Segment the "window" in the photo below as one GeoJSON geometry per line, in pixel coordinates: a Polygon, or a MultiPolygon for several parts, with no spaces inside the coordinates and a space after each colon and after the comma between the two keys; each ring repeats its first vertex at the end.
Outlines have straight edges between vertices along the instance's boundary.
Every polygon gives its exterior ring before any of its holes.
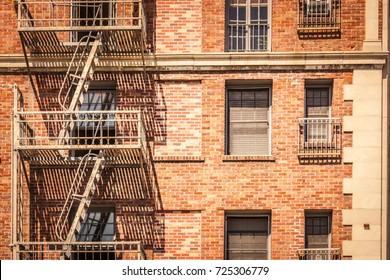
{"type": "Polygon", "coordinates": [[[227,47],[228,51],[265,51],[269,49],[269,7],[268,0],[227,0],[227,47]]]}
{"type": "MultiPolygon", "coordinates": [[[[72,25],[77,27],[98,26],[104,26],[111,25],[114,17],[114,7],[112,1],[81,0],[76,1],[78,2],[73,3],[72,8],[72,25]]],[[[73,36],[72,41],[79,41],[85,36],[89,34],[89,30],[85,31],[78,31],[73,33],[72,36],[73,36]]],[[[92,32],[92,36],[96,36],[97,32],[92,32]]]]}
{"type": "Polygon", "coordinates": [[[298,156],[301,157],[321,158],[326,159],[332,158],[336,163],[336,160],[340,160],[342,148],[342,136],[341,119],[332,117],[332,80],[307,80],[305,86],[305,101],[304,118],[298,118],[298,125],[299,129],[298,134],[298,156]]]}
{"type": "Polygon", "coordinates": [[[87,214],[85,219],[82,221],[80,231],[76,235],[76,240],[83,242],[105,242],[114,241],[115,237],[115,209],[94,209],[92,208],[87,214]]]}
{"type": "MultiPolygon", "coordinates": [[[[114,114],[104,113],[104,111],[114,111],[116,104],[116,93],[115,88],[116,86],[114,82],[92,82],[87,93],[83,93],[83,101],[80,107],[80,111],[91,111],[91,114],[87,113],[83,113],[79,114],[79,120],[73,128],[73,138],[76,145],[89,146],[115,144],[115,139],[114,139],[116,132],[115,127],[114,114]]],[[[77,150],[73,152],[75,157],[82,157],[90,151],[88,150],[77,150]]],[[[92,150],[91,152],[98,154],[100,150],[92,150]]]]}
{"type": "Polygon", "coordinates": [[[228,216],[226,220],[226,230],[225,253],[225,259],[232,260],[265,260],[269,258],[269,249],[270,225],[269,226],[270,216],[228,216]]]}
{"type": "Polygon", "coordinates": [[[341,260],[340,248],[332,248],[331,234],[332,230],[332,210],[305,210],[305,220],[304,249],[298,249],[298,258],[301,260],[341,260]]]}
{"type": "Polygon", "coordinates": [[[331,125],[330,121],[331,113],[331,86],[308,86],[307,84],[306,89],[305,100],[306,104],[305,109],[305,118],[307,118],[306,137],[306,142],[317,142],[328,143],[331,136],[331,125]]]}
{"type": "Polygon", "coordinates": [[[322,32],[330,33],[339,32],[341,25],[341,13],[340,4],[341,0],[299,0],[299,18],[298,31],[303,32],[310,32],[317,37],[322,32]]]}
{"type": "Polygon", "coordinates": [[[305,214],[305,248],[311,249],[330,248],[331,240],[331,212],[323,212],[307,211],[305,214]]]}
{"type": "Polygon", "coordinates": [[[104,242],[111,242],[115,240],[115,208],[90,208],[85,218],[81,223],[80,231],[76,235],[76,241],[81,243],[78,245],[74,245],[72,259],[85,260],[106,260],[115,259],[115,253],[110,245],[104,244],[104,242]],[[94,242],[94,244],[88,245],[83,242],[94,242]],[[102,242],[101,246],[98,242],[102,242]]]}
{"type": "Polygon", "coordinates": [[[229,88],[227,94],[227,115],[228,122],[227,131],[227,155],[270,155],[270,141],[271,135],[270,131],[271,97],[270,88],[235,88],[229,88]]]}

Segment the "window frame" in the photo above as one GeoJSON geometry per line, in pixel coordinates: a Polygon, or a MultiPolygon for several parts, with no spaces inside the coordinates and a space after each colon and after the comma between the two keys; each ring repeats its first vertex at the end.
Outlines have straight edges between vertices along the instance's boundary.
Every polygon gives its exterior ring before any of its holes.
{"type": "MultiPolygon", "coordinates": [[[[93,240],[89,240],[89,234],[83,234],[83,239],[87,238],[87,240],[79,240],[79,233],[75,233],[75,242],[72,246],[72,252],[71,256],[70,256],[72,260],[116,260],[115,246],[105,244],[108,243],[115,242],[116,239],[117,229],[116,230],[117,224],[116,220],[117,216],[117,213],[115,205],[108,205],[106,206],[93,206],[89,207],[86,215],[88,216],[91,212],[100,213],[104,212],[109,213],[109,215],[113,214],[113,218],[112,227],[113,231],[112,236],[112,240],[93,240]],[[100,247],[92,244],[96,244],[97,243],[103,243],[100,247]]],[[[71,219],[70,223],[72,223],[77,210],[77,208],[74,208],[70,216],[71,219]]],[[[86,224],[84,223],[88,220],[87,216],[80,226],[80,232],[86,224]]]]}
{"type": "MultiPolygon", "coordinates": [[[[333,90],[333,80],[308,80],[305,82],[304,99],[304,118],[309,119],[322,119],[322,118],[330,120],[332,119],[332,112],[333,90]],[[326,117],[310,116],[309,113],[309,108],[311,107],[315,108],[315,106],[308,106],[308,91],[313,89],[313,94],[315,93],[314,91],[316,90],[320,91],[326,89],[328,95],[327,100],[328,98],[328,112],[326,117]]],[[[306,124],[304,130],[305,128],[304,135],[305,139],[305,143],[315,142],[318,141],[318,137],[312,138],[309,137],[309,126],[310,125],[306,124]]],[[[322,125],[324,128],[320,128],[321,124],[316,125],[320,130],[322,134],[325,128],[326,133],[326,139],[331,139],[331,132],[329,129],[328,124],[325,123],[322,125]]],[[[317,106],[320,107],[322,106],[317,106]]]]}
{"type": "MultiPolygon", "coordinates": [[[[264,82],[265,81],[260,81],[260,82],[252,85],[248,84],[241,85],[234,82],[232,84],[228,83],[226,87],[225,98],[225,149],[224,154],[230,156],[272,156],[272,85],[268,81],[264,82]],[[230,115],[229,92],[232,90],[239,90],[243,91],[258,90],[268,90],[268,115],[267,113],[268,121],[268,145],[266,154],[257,153],[249,154],[237,154],[231,153],[230,148],[231,148],[230,137],[231,132],[230,129],[230,115]]],[[[260,123],[261,121],[257,121],[260,123]]]]}
{"type": "Polygon", "coordinates": [[[226,211],[224,219],[224,259],[229,261],[228,256],[229,256],[228,251],[229,251],[228,244],[228,234],[229,232],[228,227],[228,223],[229,219],[267,219],[267,242],[266,246],[267,254],[267,260],[271,260],[271,227],[272,219],[271,212],[269,211],[226,211]]]}
{"type": "Polygon", "coordinates": [[[333,211],[331,210],[305,210],[304,219],[304,248],[307,249],[331,249],[332,247],[332,233],[333,211]],[[320,248],[308,247],[308,243],[307,238],[308,240],[307,225],[307,219],[310,218],[324,218],[326,217],[327,219],[328,225],[328,232],[327,237],[328,235],[327,247],[325,248],[320,248]]]}
{"type": "MultiPolygon", "coordinates": [[[[80,227],[80,231],[75,234],[76,242],[112,242],[116,240],[116,207],[114,206],[92,206],[94,207],[89,207],[89,208],[86,214],[85,220],[81,221],[80,227]],[[100,237],[100,240],[92,240],[95,239],[89,240],[88,240],[91,235],[87,234],[79,234],[86,225],[87,227],[86,223],[89,219],[89,214],[91,213],[103,213],[109,213],[109,215],[113,214],[113,222],[111,223],[105,223],[105,225],[110,224],[112,224],[113,229],[113,233],[109,235],[102,235],[102,237],[105,236],[111,236],[112,234],[112,240],[102,240],[100,237]],[[84,237],[83,240],[80,240],[80,236],[84,237]],[[87,240],[84,239],[86,238],[87,240]]],[[[75,211],[74,210],[72,217],[73,219],[74,217],[75,211]]],[[[89,226],[93,225],[93,220],[89,225],[89,226]]],[[[92,236],[95,236],[95,234],[92,235],[92,236]]]]}
{"type": "MultiPolygon", "coordinates": [[[[79,111],[91,111],[92,114],[95,111],[97,106],[100,106],[99,111],[115,112],[117,104],[117,98],[116,81],[92,81],[89,87],[87,92],[82,94],[89,97],[83,99],[83,103],[79,107],[79,111]],[[93,97],[93,93],[99,94],[104,92],[107,96],[112,95],[112,103],[105,103],[93,102],[95,98],[93,97]],[[88,96],[92,94],[92,97],[88,96]]],[[[92,130],[93,131],[97,127],[89,127],[90,123],[86,124],[82,122],[77,122],[73,128],[72,134],[72,138],[76,141],[78,145],[93,145],[96,143],[89,143],[88,138],[90,137],[88,132],[92,130]]],[[[116,126],[115,119],[112,119],[110,115],[108,119],[102,127],[101,131],[108,134],[100,136],[107,139],[106,144],[110,144],[110,136],[115,138],[116,134],[116,126]]],[[[90,150],[86,149],[87,150],[71,150],[72,157],[82,157],[90,150]]],[[[92,150],[92,152],[97,154],[100,152],[97,150],[92,150]]],[[[104,142],[100,145],[104,145],[104,142]]]]}
{"type": "Polygon", "coordinates": [[[305,82],[304,99],[304,117],[306,118],[310,118],[308,115],[308,109],[307,98],[308,89],[313,89],[311,90],[320,89],[325,89],[325,87],[328,91],[328,98],[329,110],[327,118],[331,118],[332,116],[332,111],[333,91],[333,85],[332,81],[310,81],[310,80],[305,82]]]}
{"type": "MultiPolygon", "coordinates": [[[[70,20],[72,26],[81,26],[85,27],[90,26],[91,28],[101,26],[108,26],[113,25],[114,21],[116,17],[116,6],[115,2],[108,2],[107,0],[99,1],[99,0],[88,2],[90,0],[77,0],[77,4],[76,4],[70,8],[70,14],[71,22],[70,20]],[[93,9],[93,13],[95,13],[97,8],[101,3],[104,10],[100,11],[101,15],[95,19],[95,16],[92,17],[88,14],[89,10],[87,9],[93,9]],[[99,24],[92,24],[87,23],[92,20],[96,20],[99,24]],[[81,23],[85,21],[85,26],[81,23]],[[81,3],[85,1],[85,5],[81,3]]],[[[90,35],[90,30],[76,31],[71,32],[70,37],[71,35],[70,42],[78,42],[85,36],[90,35]]],[[[91,35],[96,37],[97,31],[93,31],[91,35]]]]}
{"type": "MultiPolygon", "coordinates": [[[[238,44],[236,49],[230,48],[230,29],[231,23],[229,10],[230,6],[229,1],[231,0],[225,0],[225,51],[230,52],[265,52],[271,50],[272,14],[272,0],[266,0],[267,10],[267,22],[265,27],[264,27],[267,34],[264,38],[266,38],[266,47],[263,49],[251,49],[251,33],[249,27],[251,24],[250,10],[251,4],[250,0],[246,0],[245,7],[246,5],[245,26],[244,36],[245,48],[243,49],[238,49],[238,44]]],[[[263,25],[259,23],[260,24],[257,25],[260,29],[263,25]]],[[[257,21],[261,22],[260,18],[257,19],[257,21]]],[[[236,26],[239,26],[238,22],[238,18],[236,26]]],[[[261,7],[261,3],[259,3],[259,7],[261,7]]]]}

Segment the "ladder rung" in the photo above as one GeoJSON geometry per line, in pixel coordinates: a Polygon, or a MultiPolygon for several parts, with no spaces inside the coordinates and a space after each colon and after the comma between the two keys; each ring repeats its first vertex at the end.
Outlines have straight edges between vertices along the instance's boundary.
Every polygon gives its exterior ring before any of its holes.
{"type": "Polygon", "coordinates": [[[85,198],[85,196],[77,194],[73,194],[73,196],[72,194],[73,198],[77,199],[81,199],[80,200],[84,198],[85,198]]]}
{"type": "Polygon", "coordinates": [[[81,76],[73,74],[69,74],[70,77],[73,78],[81,79],[81,76]]]}

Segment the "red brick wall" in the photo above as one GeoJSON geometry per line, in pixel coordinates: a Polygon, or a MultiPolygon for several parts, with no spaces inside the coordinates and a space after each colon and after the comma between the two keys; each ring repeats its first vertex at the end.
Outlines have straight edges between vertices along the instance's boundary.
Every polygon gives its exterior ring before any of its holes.
{"type": "Polygon", "coordinates": [[[202,100],[201,81],[170,81],[164,82],[164,81],[159,84],[156,102],[156,106],[161,109],[160,119],[164,122],[163,131],[160,132],[162,137],[161,141],[156,141],[155,152],[155,156],[201,156],[201,136],[202,114],[202,100]]]}
{"type": "Polygon", "coordinates": [[[11,137],[11,129],[14,94],[13,93],[14,83],[18,83],[23,91],[28,91],[28,80],[26,76],[2,75],[0,77],[0,94],[1,98],[0,107],[0,181],[0,210],[0,223],[2,226],[2,230],[0,236],[0,259],[7,259],[11,258],[11,251],[9,246],[11,242],[11,164],[11,144],[12,146],[11,137]]]}
{"type": "MultiPolygon", "coordinates": [[[[191,1],[157,0],[155,6],[148,2],[146,6],[148,17],[156,15],[154,20],[148,19],[149,34],[155,38],[148,38],[150,44],[155,45],[157,52],[164,53],[175,53],[218,52],[224,51],[225,41],[225,0],[202,0],[191,1]]],[[[288,0],[272,0],[272,16],[271,37],[272,51],[330,51],[339,50],[344,51],[361,50],[365,32],[364,23],[365,0],[346,0],[342,2],[342,22],[341,37],[336,39],[299,39],[297,31],[297,8],[296,1],[288,0]]],[[[16,31],[17,21],[17,14],[11,1],[3,1],[0,5],[0,17],[5,24],[0,26],[0,36],[8,38],[3,42],[0,53],[5,54],[21,53],[21,47],[19,36],[16,31]]]]}
{"type": "MultiPolygon", "coordinates": [[[[204,162],[190,163],[177,162],[179,163],[160,162],[155,164],[160,196],[163,204],[163,208],[180,210],[189,209],[205,209],[202,213],[202,259],[223,259],[224,238],[224,210],[270,210],[272,214],[272,228],[271,253],[273,259],[296,259],[296,249],[304,247],[304,210],[312,209],[323,210],[333,210],[333,222],[332,247],[341,247],[343,241],[351,238],[349,229],[342,226],[341,210],[351,208],[351,198],[343,195],[342,186],[343,178],[352,177],[352,166],[347,164],[300,164],[297,157],[297,118],[304,115],[304,79],[327,78],[334,78],[334,85],[332,117],[343,117],[352,113],[352,104],[343,101],[343,85],[352,82],[352,72],[280,72],[282,73],[203,75],[202,80],[202,95],[203,99],[202,114],[203,120],[202,147],[204,162]],[[250,79],[273,79],[272,90],[273,101],[272,106],[272,153],[275,161],[224,161],[225,97],[225,79],[250,79]]],[[[351,135],[343,135],[344,145],[351,146],[351,135]]],[[[172,76],[176,80],[181,76],[172,76]]],[[[166,240],[171,237],[167,233],[166,240]]],[[[190,77],[197,79],[197,75],[190,77]]]]}
{"type": "Polygon", "coordinates": [[[202,227],[202,217],[200,211],[165,211],[161,217],[164,221],[165,237],[163,249],[157,250],[153,257],[156,259],[179,259],[183,260],[190,259],[201,259],[203,249],[201,245],[202,235],[201,237],[202,227]]]}
{"type": "Polygon", "coordinates": [[[201,51],[201,45],[202,15],[202,1],[200,0],[187,1],[183,0],[164,0],[156,2],[156,50],[160,53],[192,53],[201,51]]]}
{"type": "Polygon", "coordinates": [[[0,26],[0,35],[2,39],[1,42],[0,54],[10,54],[21,53],[22,49],[18,33],[16,32],[17,22],[17,14],[16,10],[12,1],[1,1],[0,6],[0,19],[2,23],[0,26]]]}

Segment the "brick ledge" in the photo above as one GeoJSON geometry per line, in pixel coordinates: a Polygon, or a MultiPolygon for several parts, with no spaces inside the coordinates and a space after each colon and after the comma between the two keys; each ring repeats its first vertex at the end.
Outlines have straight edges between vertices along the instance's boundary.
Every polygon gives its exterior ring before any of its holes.
{"type": "Polygon", "coordinates": [[[275,162],[276,160],[274,156],[239,156],[229,155],[225,155],[222,157],[222,161],[225,162],[245,161],[253,161],[270,162],[275,162]]]}
{"type": "Polygon", "coordinates": [[[154,162],[204,162],[205,160],[205,158],[201,156],[155,156],[153,159],[154,162]]]}

